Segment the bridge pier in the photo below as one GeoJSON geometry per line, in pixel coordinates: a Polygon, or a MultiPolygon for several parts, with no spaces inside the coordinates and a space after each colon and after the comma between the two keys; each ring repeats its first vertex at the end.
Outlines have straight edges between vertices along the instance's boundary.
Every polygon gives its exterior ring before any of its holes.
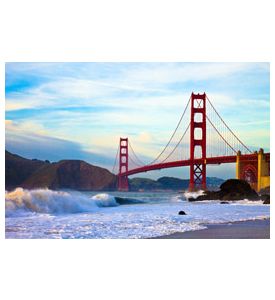
{"type": "Polygon", "coordinates": [[[263,149],[261,149],[252,156],[247,157],[246,155],[242,155],[240,151],[238,151],[236,161],[236,178],[239,179],[246,180],[250,184],[252,188],[259,192],[262,189],[270,186],[270,156],[264,153],[263,149]]]}

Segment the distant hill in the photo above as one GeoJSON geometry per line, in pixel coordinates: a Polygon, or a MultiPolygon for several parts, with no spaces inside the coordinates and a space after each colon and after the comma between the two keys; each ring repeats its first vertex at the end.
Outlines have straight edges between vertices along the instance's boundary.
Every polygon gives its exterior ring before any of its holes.
{"type": "Polygon", "coordinates": [[[134,179],[129,179],[129,186],[131,191],[136,191],[143,190],[147,191],[154,190],[159,190],[163,189],[163,186],[158,181],[146,178],[132,178],[134,179]]]}
{"type": "Polygon", "coordinates": [[[25,188],[41,188],[60,189],[64,188],[80,190],[94,190],[98,191],[105,190],[114,190],[116,187],[116,176],[106,169],[94,166],[84,161],[78,160],[64,160],[53,163],[46,161],[36,160],[32,160],[24,158],[6,151],[5,168],[6,189],[9,190],[19,186],[25,188]]]}
{"type": "MultiPolygon", "coordinates": [[[[133,191],[146,190],[144,191],[155,190],[180,190],[187,189],[189,186],[189,179],[182,179],[171,177],[162,177],[157,180],[155,180],[144,178],[134,178],[129,180],[130,190],[133,191]]],[[[213,177],[207,177],[207,184],[208,188],[213,189],[215,189],[219,187],[225,180],[219,178],[213,177]]]]}
{"type": "Polygon", "coordinates": [[[184,189],[188,188],[189,184],[189,179],[182,179],[171,177],[162,177],[157,180],[157,182],[158,182],[162,185],[163,189],[170,189],[175,190],[184,189]]]}

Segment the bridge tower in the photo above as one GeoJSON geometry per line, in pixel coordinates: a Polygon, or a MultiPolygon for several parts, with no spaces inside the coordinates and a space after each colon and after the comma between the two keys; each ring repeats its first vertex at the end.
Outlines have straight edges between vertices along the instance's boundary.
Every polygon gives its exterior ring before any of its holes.
{"type": "Polygon", "coordinates": [[[119,155],[119,165],[118,184],[118,190],[121,191],[129,191],[128,176],[122,176],[121,174],[128,171],[128,138],[120,138],[119,155]]]}
{"type": "Polygon", "coordinates": [[[190,162],[191,160],[190,169],[190,177],[189,190],[194,190],[195,188],[199,188],[206,189],[206,94],[197,94],[191,93],[191,108],[190,131],[190,162]],[[203,163],[195,163],[193,159],[199,158],[203,160],[203,163]],[[197,152],[200,152],[199,156],[197,152]]]}

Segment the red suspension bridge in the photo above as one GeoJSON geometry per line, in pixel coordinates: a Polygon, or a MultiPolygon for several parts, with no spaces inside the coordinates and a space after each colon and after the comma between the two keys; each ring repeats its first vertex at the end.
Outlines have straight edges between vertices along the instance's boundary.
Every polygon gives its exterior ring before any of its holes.
{"type": "Polygon", "coordinates": [[[148,163],[144,163],[137,155],[132,146],[128,138],[120,138],[118,149],[113,169],[113,172],[117,173],[118,179],[118,190],[123,191],[129,191],[128,176],[144,172],[169,168],[188,166],[190,167],[190,180],[189,189],[192,190],[196,188],[206,189],[206,166],[213,164],[236,163],[236,177],[247,181],[257,190],[269,185],[270,171],[270,153],[263,153],[263,150],[252,152],[234,133],[219,114],[206,94],[196,94],[192,93],[188,101],[177,125],[169,140],[165,146],[155,159],[148,163]],[[188,113],[188,108],[191,113],[188,113]]]}

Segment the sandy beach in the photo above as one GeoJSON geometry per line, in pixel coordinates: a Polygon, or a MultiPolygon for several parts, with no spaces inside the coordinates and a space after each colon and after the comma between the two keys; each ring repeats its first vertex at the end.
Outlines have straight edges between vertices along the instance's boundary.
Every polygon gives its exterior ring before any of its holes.
{"type": "Polygon", "coordinates": [[[266,220],[245,221],[241,222],[237,222],[222,224],[215,224],[206,225],[207,229],[200,230],[175,233],[170,235],[164,236],[156,237],[156,239],[270,239],[270,219],[264,219],[266,220]]]}

